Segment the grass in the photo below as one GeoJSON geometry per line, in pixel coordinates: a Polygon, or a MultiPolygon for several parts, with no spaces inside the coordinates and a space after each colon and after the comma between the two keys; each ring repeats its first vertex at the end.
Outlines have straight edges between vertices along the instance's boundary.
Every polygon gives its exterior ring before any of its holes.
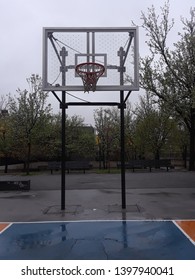
{"type": "MultiPolygon", "coordinates": [[[[28,174],[24,171],[20,170],[11,172],[11,170],[7,172],[9,173],[0,172],[1,175],[17,175],[25,177],[32,176],[40,175],[45,174],[51,174],[49,170],[43,170],[39,171],[33,170],[28,174]]],[[[87,173],[104,174],[120,174],[121,172],[121,170],[116,168],[101,169],[97,168],[93,168],[89,170],[86,170],[86,175],[87,173]]],[[[83,173],[83,171],[72,171],[69,173],[76,174],[83,173]]],[[[59,171],[53,171],[53,174],[58,175],[56,174],[60,175],[62,173],[59,171]]],[[[67,175],[67,172],[66,173],[67,175]]]]}

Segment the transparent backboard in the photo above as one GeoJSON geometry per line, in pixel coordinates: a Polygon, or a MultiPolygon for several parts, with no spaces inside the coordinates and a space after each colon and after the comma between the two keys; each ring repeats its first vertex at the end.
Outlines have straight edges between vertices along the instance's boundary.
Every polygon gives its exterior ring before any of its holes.
{"type": "Polygon", "coordinates": [[[105,66],[105,72],[99,79],[96,87],[96,91],[118,91],[122,90],[129,91],[135,91],[139,90],[139,72],[138,49],[138,27],[133,27],[131,28],[44,28],[43,31],[43,90],[48,91],[84,91],[83,82],[75,70],[76,66],[81,63],[90,62],[101,64],[105,66]]]}

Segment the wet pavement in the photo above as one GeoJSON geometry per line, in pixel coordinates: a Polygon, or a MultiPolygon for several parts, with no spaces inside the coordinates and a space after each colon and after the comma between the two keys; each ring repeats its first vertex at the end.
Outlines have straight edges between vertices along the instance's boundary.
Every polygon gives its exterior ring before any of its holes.
{"type": "Polygon", "coordinates": [[[195,219],[195,172],[170,171],[170,172],[163,171],[161,172],[130,172],[126,174],[126,202],[127,206],[125,210],[121,210],[121,193],[120,174],[71,173],[66,175],[65,210],[61,211],[61,191],[60,174],[52,174],[48,173],[29,176],[1,175],[0,180],[31,180],[31,190],[26,192],[16,191],[0,191],[0,222],[19,222],[42,221],[61,221],[84,220],[147,220],[161,219],[164,220],[195,219]]]}
{"type": "Polygon", "coordinates": [[[126,209],[121,209],[121,193],[120,174],[73,173],[66,175],[65,210],[61,210],[61,191],[60,174],[40,174],[29,176],[1,175],[0,180],[31,180],[31,191],[0,191],[0,259],[73,259],[77,260],[88,259],[109,259],[178,260],[186,260],[195,259],[195,172],[150,172],[126,173],[126,209]]]}

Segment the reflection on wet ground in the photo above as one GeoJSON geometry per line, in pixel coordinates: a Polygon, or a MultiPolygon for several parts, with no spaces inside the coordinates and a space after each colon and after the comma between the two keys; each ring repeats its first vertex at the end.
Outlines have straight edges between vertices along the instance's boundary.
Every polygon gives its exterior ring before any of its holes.
{"type": "Polygon", "coordinates": [[[109,259],[159,260],[184,260],[195,259],[195,246],[183,232],[171,221],[88,221],[86,222],[65,222],[43,223],[23,223],[13,224],[6,230],[0,234],[0,259],[59,259],[80,260],[85,259],[89,260],[96,259],[102,260],[109,259]]]}

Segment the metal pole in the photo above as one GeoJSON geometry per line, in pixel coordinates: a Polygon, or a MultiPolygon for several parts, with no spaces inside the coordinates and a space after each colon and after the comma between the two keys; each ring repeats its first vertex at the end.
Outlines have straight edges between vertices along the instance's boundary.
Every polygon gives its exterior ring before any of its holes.
{"type": "MultiPolygon", "coordinates": [[[[61,210],[65,210],[65,163],[66,159],[65,157],[66,151],[65,144],[66,146],[65,137],[65,131],[66,113],[65,103],[66,101],[66,92],[64,91],[62,91],[62,111],[61,130],[62,134],[61,143],[61,153],[62,151],[61,160],[61,210]]],[[[66,85],[65,84],[65,58],[67,54],[65,47],[63,47],[61,52],[62,60],[61,70],[62,74],[62,86],[66,85]]]]}
{"type": "MultiPolygon", "coordinates": [[[[122,205],[122,209],[126,209],[126,191],[125,172],[125,122],[124,111],[125,107],[124,96],[124,92],[122,89],[120,92],[120,120],[121,128],[120,133],[121,143],[121,191],[122,205]]],[[[121,47],[119,50],[118,55],[120,59],[120,85],[123,85],[124,83],[124,74],[123,76],[124,70],[124,66],[123,59],[125,56],[126,55],[124,49],[121,47]]]]}
{"type": "MultiPolygon", "coordinates": [[[[64,104],[62,107],[62,121],[61,125],[62,137],[62,145],[61,150],[62,148],[61,165],[61,210],[65,210],[65,159],[65,144],[66,146],[65,139],[65,130],[66,114],[66,110],[64,104]]],[[[65,96],[66,92],[64,91],[62,91],[62,103],[65,104],[65,96]]]]}
{"type": "Polygon", "coordinates": [[[120,134],[121,142],[121,187],[122,205],[122,209],[126,209],[126,192],[125,175],[125,125],[124,110],[125,106],[124,101],[124,91],[120,91],[120,101],[121,105],[120,106],[120,113],[121,131],[120,129],[121,135],[120,134]]]}

